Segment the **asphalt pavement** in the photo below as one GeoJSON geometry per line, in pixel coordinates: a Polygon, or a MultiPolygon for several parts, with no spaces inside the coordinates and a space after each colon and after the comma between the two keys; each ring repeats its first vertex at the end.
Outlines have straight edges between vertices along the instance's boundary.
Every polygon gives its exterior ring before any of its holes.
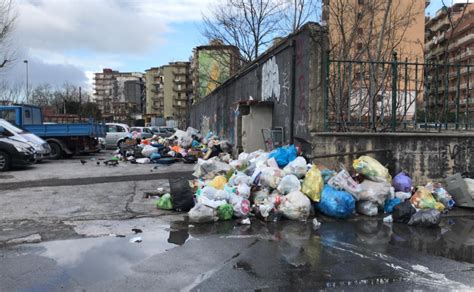
{"type": "Polygon", "coordinates": [[[110,156],[108,152],[96,156],[49,162],[27,168],[0,174],[0,291],[30,290],[35,291],[77,290],[96,291],[159,291],[292,290],[302,291],[313,290],[458,290],[473,291],[474,285],[474,218],[471,210],[458,210],[444,218],[438,228],[411,227],[401,224],[384,224],[381,216],[374,218],[358,216],[350,220],[342,221],[318,217],[322,222],[321,229],[314,230],[311,220],[304,222],[283,220],[279,222],[262,222],[252,217],[251,225],[240,225],[236,220],[211,224],[189,224],[185,214],[156,210],[155,199],[145,197],[144,193],[160,187],[168,189],[168,177],[189,177],[192,166],[181,164],[156,169],[151,165],[121,164],[117,167],[98,166],[97,162],[110,156]]]}

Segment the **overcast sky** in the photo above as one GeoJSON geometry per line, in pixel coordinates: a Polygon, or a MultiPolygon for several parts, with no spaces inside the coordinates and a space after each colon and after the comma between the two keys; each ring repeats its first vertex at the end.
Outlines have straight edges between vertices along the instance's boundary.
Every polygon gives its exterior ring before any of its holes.
{"type": "MultiPolygon", "coordinates": [[[[171,61],[188,60],[195,46],[203,44],[204,40],[198,31],[202,14],[213,3],[224,0],[16,0],[18,16],[15,32],[16,46],[18,50],[16,63],[0,76],[14,82],[24,82],[26,69],[23,60],[28,59],[30,84],[47,83],[59,85],[67,82],[90,89],[92,73],[100,71],[104,68],[111,68],[117,70],[142,72],[148,68],[165,64],[171,61]]],[[[441,0],[433,0],[428,10],[432,16],[441,5],[441,0]]]]}

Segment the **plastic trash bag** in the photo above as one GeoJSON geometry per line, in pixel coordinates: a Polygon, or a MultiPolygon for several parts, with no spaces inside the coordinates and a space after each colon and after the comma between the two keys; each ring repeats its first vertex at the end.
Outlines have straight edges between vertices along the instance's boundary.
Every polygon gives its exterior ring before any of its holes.
{"type": "Polygon", "coordinates": [[[248,215],[250,211],[250,204],[249,200],[234,194],[230,194],[230,196],[229,203],[232,204],[234,212],[234,216],[238,217],[239,218],[248,216],[248,215]]]}
{"type": "Polygon", "coordinates": [[[325,170],[321,170],[321,173],[324,183],[327,184],[331,178],[337,174],[338,173],[334,171],[329,169],[323,169],[325,170]]]}
{"type": "Polygon", "coordinates": [[[139,164],[149,164],[151,162],[149,158],[141,158],[134,160],[139,164]]]}
{"type": "Polygon", "coordinates": [[[251,189],[250,186],[247,185],[242,183],[243,184],[239,184],[236,189],[236,193],[237,195],[246,199],[248,199],[250,196],[251,189]]]}
{"type": "Polygon", "coordinates": [[[171,197],[172,196],[168,193],[160,197],[156,204],[157,208],[165,210],[172,210],[173,208],[173,206],[171,197]]]}
{"type": "Polygon", "coordinates": [[[278,148],[269,154],[268,158],[272,158],[274,157],[280,168],[284,167],[292,161],[296,159],[297,155],[297,150],[295,146],[293,145],[288,145],[290,146],[280,147],[278,148]]]}
{"type": "Polygon", "coordinates": [[[148,145],[145,145],[143,149],[141,153],[142,153],[142,155],[146,157],[150,157],[151,154],[156,153],[158,152],[158,148],[148,145]]]}
{"type": "Polygon", "coordinates": [[[294,160],[292,161],[286,166],[283,169],[286,174],[292,174],[296,176],[298,178],[302,178],[306,175],[307,171],[307,165],[306,161],[303,157],[299,156],[294,160]]]}
{"type": "Polygon", "coordinates": [[[361,190],[359,193],[359,199],[369,201],[375,202],[379,204],[379,206],[383,206],[386,199],[390,197],[391,191],[391,187],[390,183],[384,182],[376,182],[365,179],[360,185],[361,190]]]}
{"type": "Polygon", "coordinates": [[[206,206],[202,204],[198,204],[194,207],[188,212],[189,220],[192,223],[203,223],[214,222],[218,221],[217,211],[214,209],[210,207],[206,206]]]}
{"type": "Polygon", "coordinates": [[[216,209],[220,206],[225,204],[228,202],[225,200],[213,200],[208,198],[204,196],[200,196],[197,200],[198,204],[200,204],[216,209]]]}
{"type": "Polygon", "coordinates": [[[390,176],[387,168],[386,168],[375,159],[369,156],[362,156],[353,161],[353,167],[357,173],[362,174],[366,177],[373,181],[378,182],[391,182],[391,176],[390,176]]]}
{"type": "Polygon", "coordinates": [[[336,175],[334,176],[329,179],[328,184],[329,185],[334,188],[339,190],[343,190],[353,195],[356,200],[359,200],[359,193],[362,190],[359,184],[354,181],[350,175],[347,170],[343,169],[336,175]]]}
{"type": "Polygon", "coordinates": [[[452,198],[452,197],[443,186],[441,183],[433,183],[429,182],[425,187],[426,188],[430,191],[435,199],[436,200],[444,205],[446,208],[450,209],[455,206],[453,205],[455,204],[453,199],[452,198]]]}
{"type": "Polygon", "coordinates": [[[416,208],[421,209],[430,209],[443,208],[439,211],[441,211],[444,209],[444,205],[441,204],[442,206],[435,204],[437,203],[432,194],[427,188],[423,187],[418,187],[416,193],[412,196],[410,200],[411,202],[416,208]]]}
{"type": "Polygon", "coordinates": [[[238,171],[234,173],[234,174],[229,180],[229,185],[235,186],[241,184],[251,185],[253,179],[242,172],[238,171]]]}
{"type": "Polygon", "coordinates": [[[201,196],[205,197],[211,200],[224,200],[228,201],[230,198],[230,193],[224,190],[219,190],[209,186],[205,186],[207,187],[202,188],[200,193],[200,197],[201,196]]]}
{"type": "Polygon", "coordinates": [[[294,191],[283,197],[281,204],[279,205],[278,209],[283,215],[289,219],[294,220],[299,220],[304,221],[309,217],[311,209],[311,203],[309,199],[302,192],[298,191],[294,191]]]}
{"type": "Polygon", "coordinates": [[[162,156],[158,153],[153,153],[150,155],[150,159],[151,161],[160,159],[161,157],[162,156]]]}
{"type": "Polygon", "coordinates": [[[324,214],[328,216],[342,219],[350,217],[354,213],[355,207],[355,200],[352,195],[344,191],[339,191],[335,189],[328,185],[325,185],[321,194],[321,199],[317,206],[318,210],[324,214]]]}
{"type": "Polygon", "coordinates": [[[320,202],[321,192],[324,186],[324,183],[321,174],[320,170],[318,169],[316,165],[312,165],[311,169],[308,171],[302,184],[301,192],[307,195],[312,201],[316,202],[320,202]]]}
{"type": "Polygon", "coordinates": [[[198,178],[213,178],[217,175],[221,174],[225,174],[231,170],[231,166],[226,163],[221,162],[215,157],[208,160],[198,159],[197,163],[194,167],[194,171],[193,176],[194,176],[198,178]]]}
{"type": "Polygon", "coordinates": [[[441,212],[435,209],[422,209],[415,213],[411,218],[408,223],[408,225],[415,226],[429,227],[438,226],[440,222],[441,216],[441,212]]]}
{"type": "Polygon", "coordinates": [[[256,205],[262,205],[268,199],[270,192],[268,188],[263,188],[253,193],[253,203],[256,205]]]}
{"type": "Polygon", "coordinates": [[[369,216],[376,216],[378,213],[378,207],[376,203],[369,201],[360,201],[356,203],[356,209],[357,213],[358,213],[369,216]]]}
{"type": "Polygon", "coordinates": [[[290,174],[283,177],[280,182],[277,188],[277,190],[281,193],[286,195],[287,194],[294,191],[300,191],[301,189],[301,184],[298,178],[294,175],[290,174]]]}
{"type": "Polygon", "coordinates": [[[411,198],[412,195],[411,192],[396,192],[395,194],[395,198],[397,198],[401,200],[401,202],[403,202],[411,198]]]}
{"type": "Polygon", "coordinates": [[[232,219],[233,213],[233,206],[230,204],[223,204],[217,208],[217,215],[220,221],[221,220],[228,220],[232,219]]]}
{"type": "Polygon", "coordinates": [[[408,223],[413,215],[417,212],[415,208],[409,200],[395,206],[392,213],[393,222],[402,223],[408,223]]]}
{"type": "Polygon", "coordinates": [[[169,180],[170,188],[170,192],[173,209],[178,212],[188,212],[195,205],[193,193],[188,181],[188,180],[181,178],[173,178],[169,180]]]}
{"type": "Polygon", "coordinates": [[[412,180],[405,172],[401,172],[395,176],[392,181],[392,184],[396,192],[411,192],[412,184],[412,180]]]}
{"type": "Polygon", "coordinates": [[[273,189],[277,188],[284,174],[282,170],[269,167],[267,167],[261,171],[259,182],[261,185],[272,188],[273,189]]]}
{"type": "Polygon", "coordinates": [[[393,198],[395,199],[386,200],[384,206],[384,212],[389,214],[392,213],[395,206],[400,204],[402,201],[398,198],[393,198]]]}
{"type": "Polygon", "coordinates": [[[212,181],[207,185],[216,189],[222,190],[224,189],[224,185],[227,183],[227,179],[223,176],[215,176],[212,181]]]}

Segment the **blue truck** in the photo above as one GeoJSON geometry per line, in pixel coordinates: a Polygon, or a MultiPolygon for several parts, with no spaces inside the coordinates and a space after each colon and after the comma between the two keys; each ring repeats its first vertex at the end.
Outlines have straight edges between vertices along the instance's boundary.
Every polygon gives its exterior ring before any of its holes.
{"type": "Polygon", "coordinates": [[[90,118],[87,122],[71,123],[44,123],[41,108],[36,106],[26,105],[14,105],[12,106],[0,106],[0,118],[4,119],[38,136],[47,141],[51,148],[51,159],[57,159],[83,152],[98,152],[100,148],[98,137],[106,137],[106,124],[95,122],[90,118]]]}

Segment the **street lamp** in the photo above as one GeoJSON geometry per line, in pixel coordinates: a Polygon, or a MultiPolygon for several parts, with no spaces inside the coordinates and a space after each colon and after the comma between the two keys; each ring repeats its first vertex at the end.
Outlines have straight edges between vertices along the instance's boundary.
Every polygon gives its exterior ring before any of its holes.
{"type": "Polygon", "coordinates": [[[26,103],[28,104],[29,93],[28,78],[28,60],[27,60],[22,61],[26,64],[26,103]]]}

